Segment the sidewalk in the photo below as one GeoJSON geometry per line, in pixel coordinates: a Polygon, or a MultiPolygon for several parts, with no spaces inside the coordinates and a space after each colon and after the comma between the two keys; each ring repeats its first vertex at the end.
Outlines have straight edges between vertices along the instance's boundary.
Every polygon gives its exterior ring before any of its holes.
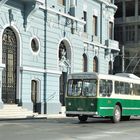
{"type": "Polygon", "coordinates": [[[50,118],[65,118],[67,116],[64,114],[53,114],[51,115],[47,115],[48,120],[50,118]]]}
{"type": "Polygon", "coordinates": [[[65,118],[66,116],[65,111],[65,107],[62,107],[61,110],[62,111],[58,114],[40,114],[36,116],[33,117],[35,118],[48,118],[46,119],[53,118],[65,118]]]}
{"type": "Polygon", "coordinates": [[[3,114],[3,116],[1,113],[0,120],[11,120],[26,119],[42,119],[57,118],[65,118],[66,117],[65,112],[65,107],[62,107],[61,110],[61,112],[57,114],[40,114],[36,113],[24,114],[25,113],[19,114],[18,113],[12,114],[7,114],[9,115],[5,114],[7,115],[3,114]]]}

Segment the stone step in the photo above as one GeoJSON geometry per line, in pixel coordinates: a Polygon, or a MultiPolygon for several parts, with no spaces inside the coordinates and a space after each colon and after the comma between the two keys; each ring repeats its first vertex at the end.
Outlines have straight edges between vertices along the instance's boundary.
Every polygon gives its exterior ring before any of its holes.
{"type": "Polygon", "coordinates": [[[17,118],[28,118],[33,117],[38,115],[38,113],[35,113],[32,111],[27,110],[29,109],[23,108],[21,106],[15,105],[6,105],[8,104],[4,105],[2,109],[0,109],[0,119],[10,118],[14,118],[12,119],[17,118]]]}

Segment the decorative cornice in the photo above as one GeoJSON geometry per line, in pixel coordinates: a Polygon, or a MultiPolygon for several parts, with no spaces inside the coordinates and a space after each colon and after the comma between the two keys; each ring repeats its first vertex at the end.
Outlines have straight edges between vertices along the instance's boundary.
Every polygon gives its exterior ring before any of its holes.
{"type": "Polygon", "coordinates": [[[82,41],[87,44],[88,44],[99,47],[104,48],[108,47],[107,46],[97,43],[88,41],[86,40],[82,41]]]}
{"type": "Polygon", "coordinates": [[[102,3],[104,3],[107,7],[114,8],[112,9],[117,10],[117,6],[112,3],[109,2],[104,0],[97,0],[102,3]]]}
{"type": "Polygon", "coordinates": [[[27,18],[31,18],[34,14],[39,8],[40,3],[37,2],[33,5],[33,9],[28,13],[27,18]]]}
{"type": "Polygon", "coordinates": [[[73,16],[60,12],[48,7],[47,6],[47,11],[54,14],[58,14],[59,15],[70,19],[78,22],[84,24],[85,24],[87,23],[83,20],[77,18],[73,16]]]}
{"type": "Polygon", "coordinates": [[[42,2],[41,2],[37,0],[32,1],[28,1],[24,0],[23,3],[24,1],[25,9],[25,14],[24,19],[25,17],[24,22],[24,27],[27,28],[28,21],[29,22],[32,18],[34,14],[35,14],[37,10],[39,10],[40,5],[42,5],[42,2]]]}
{"type": "Polygon", "coordinates": [[[19,70],[23,71],[36,72],[40,73],[44,73],[55,74],[60,75],[63,73],[61,71],[57,70],[51,70],[38,68],[34,67],[35,68],[27,66],[24,66],[19,68],[21,69],[19,70]]]}

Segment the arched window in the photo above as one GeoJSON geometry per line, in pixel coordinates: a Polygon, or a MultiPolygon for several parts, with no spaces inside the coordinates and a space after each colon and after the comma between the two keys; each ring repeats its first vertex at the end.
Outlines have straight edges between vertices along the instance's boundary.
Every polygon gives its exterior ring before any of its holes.
{"type": "Polygon", "coordinates": [[[87,72],[87,56],[84,52],[83,57],[83,72],[87,72]]]}
{"type": "Polygon", "coordinates": [[[12,29],[8,27],[4,30],[4,32],[2,38],[2,63],[5,64],[5,67],[2,73],[2,99],[4,103],[16,103],[16,93],[17,77],[17,40],[16,35],[12,29]]]}
{"type": "Polygon", "coordinates": [[[98,72],[98,61],[97,57],[94,57],[93,60],[93,72],[98,72]]]}

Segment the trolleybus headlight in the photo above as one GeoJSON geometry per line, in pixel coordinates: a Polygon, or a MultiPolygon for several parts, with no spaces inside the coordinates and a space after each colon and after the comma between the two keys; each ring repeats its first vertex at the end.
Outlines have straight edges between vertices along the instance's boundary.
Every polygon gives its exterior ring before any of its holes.
{"type": "Polygon", "coordinates": [[[71,102],[69,102],[68,105],[71,106],[71,102]]]}
{"type": "Polygon", "coordinates": [[[92,104],[91,102],[91,106],[94,106],[93,102],[92,104]]]}

